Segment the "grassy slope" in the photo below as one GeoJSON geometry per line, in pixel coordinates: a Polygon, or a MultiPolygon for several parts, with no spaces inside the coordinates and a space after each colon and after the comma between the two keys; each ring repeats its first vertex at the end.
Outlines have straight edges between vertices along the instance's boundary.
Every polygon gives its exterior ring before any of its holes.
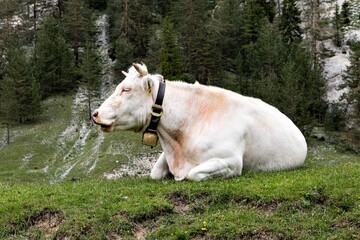
{"type": "MultiPolygon", "coordinates": [[[[149,148],[141,145],[141,135],[126,132],[111,134],[104,134],[99,131],[99,127],[95,126],[91,126],[91,122],[86,120],[86,116],[85,112],[76,112],[76,116],[72,115],[72,111],[73,95],[52,97],[44,102],[44,112],[39,121],[33,124],[19,125],[11,127],[11,145],[0,148],[0,182],[6,182],[15,183],[39,181],[50,182],[57,182],[61,181],[61,176],[69,167],[74,166],[64,180],[73,179],[82,179],[88,177],[98,177],[102,176],[104,172],[110,172],[114,169],[118,168],[121,164],[128,163],[129,157],[134,158],[141,152],[149,152],[149,148]],[[78,144],[82,139],[81,130],[84,121],[90,130],[84,145],[78,144]],[[64,133],[73,123],[75,126],[65,137],[61,137],[64,133]],[[102,138],[102,144],[96,144],[94,143],[102,138]],[[71,121],[75,118],[80,119],[74,123],[71,121]]],[[[0,137],[5,139],[5,129],[0,127],[0,137]]]]}
{"type": "MultiPolygon", "coordinates": [[[[48,160],[49,162],[58,148],[57,139],[58,137],[67,126],[71,115],[71,99],[70,95],[65,97],[55,97],[47,100],[44,106],[44,113],[40,120],[35,124],[13,126],[10,133],[11,139],[11,144],[0,149],[1,156],[0,161],[0,181],[19,182],[39,180],[40,179],[45,180],[44,172],[40,170],[45,167],[48,160]]],[[[0,132],[0,136],[3,136],[1,130],[0,132]]]]}
{"type": "Polygon", "coordinates": [[[197,183],[187,181],[177,182],[172,180],[154,181],[148,178],[126,178],[115,180],[86,180],[50,185],[43,183],[15,184],[0,184],[0,238],[19,239],[23,237],[37,239],[42,237],[64,239],[122,239],[140,239],[144,237],[151,239],[256,239],[263,237],[267,239],[359,239],[360,225],[360,156],[340,154],[330,146],[320,145],[313,149],[304,167],[293,171],[266,173],[246,173],[239,177],[226,180],[213,180],[197,183]]]}
{"type": "Polygon", "coordinates": [[[319,145],[312,148],[304,167],[293,171],[268,173],[246,173],[239,177],[227,180],[213,180],[199,183],[187,182],[176,182],[172,180],[154,181],[148,178],[127,178],[110,181],[101,179],[102,174],[128,162],[130,158],[150,150],[140,144],[140,136],[130,133],[104,135],[99,151],[94,154],[94,144],[101,134],[96,128],[91,129],[85,145],[71,153],[68,158],[64,159],[76,141],[81,140],[80,133],[81,126],[77,126],[74,133],[63,139],[64,145],[58,140],[73,118],[70,106],[73,100],[71,96],[61,96],[47,100],[45,104],[45,111],[41,121],[36,124],[23,126],[15,126],[12,131],[13,139],[11,145],[0,149],[0,239],[39,239],[43,238],[74,239],[128,239],[214,239],[354,239],[359,238],[360,200],[360,156],[339,153],[331,145],[319,145]],[[47,183],[56,177],[64,166],[73,164],[78,162],[62,183],[50,185],[47,183]],[[89,166],[94,163],[85,164],[95,156],[97,160],[96,168],[89,173],[89,166]],[[73,177],[81,181],[70,182],[73,177]],[[43,171],[47,165],[49,170],[43,171]]]}

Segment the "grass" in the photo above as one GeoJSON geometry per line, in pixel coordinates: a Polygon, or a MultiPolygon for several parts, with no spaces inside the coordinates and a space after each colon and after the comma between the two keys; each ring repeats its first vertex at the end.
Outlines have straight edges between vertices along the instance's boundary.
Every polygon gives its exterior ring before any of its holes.
{"type": "Polygon", "coordinates": [[[187,181],[179,182],[169,179],[155,181],[146,177],[136,178],[125,178],[114,180],[90,179],[51,185],[44,183],[11,184],[7,183],[0,185],[0,239],[7,239],[144,239],[318,239],[359,239],[360,225],[360,156],[337,152],[333,146],[320,144],[313,147],[304,167],[286,172],[256,173],[246,172],[241,176],[226,180],[216,179],[199,183],[187,181]]]}

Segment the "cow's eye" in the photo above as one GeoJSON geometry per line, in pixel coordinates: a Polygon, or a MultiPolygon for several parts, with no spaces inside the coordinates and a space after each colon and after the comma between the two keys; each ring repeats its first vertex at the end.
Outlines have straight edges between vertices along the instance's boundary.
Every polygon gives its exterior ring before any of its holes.
{"type": "Polygon", "coordinates": [[[129,88],[124,88],[121,90],[121,94],[125,92],[130,92],[131,89],[129,88]]]}

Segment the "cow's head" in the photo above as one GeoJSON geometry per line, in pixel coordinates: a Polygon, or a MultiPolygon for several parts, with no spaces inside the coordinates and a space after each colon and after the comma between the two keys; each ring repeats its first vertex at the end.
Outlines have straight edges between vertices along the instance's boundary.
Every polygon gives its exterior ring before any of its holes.
{"type": "Polygon", "coordinates": [[[109,132],[116,130],[131,130],[137,132],[141,131],[144,128],[151,113],[151,107],[153,103],[152,88],[154,88],[156,78],[162,77],[159,75],[152,75],[148,73],[147,67],[143,64],[134,64],[127,73],[123,71],[123,73],[126,77],[116,88],[115,92],[105,100],[103,104],[99,108],[94,111],[92,116],[95,123],[101,125],[101,129],[104,131],[109,132]]]}

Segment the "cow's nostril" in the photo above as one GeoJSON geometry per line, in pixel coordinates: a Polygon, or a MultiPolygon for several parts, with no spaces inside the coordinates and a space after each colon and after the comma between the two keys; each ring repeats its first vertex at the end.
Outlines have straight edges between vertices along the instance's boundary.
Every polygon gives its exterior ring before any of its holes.
{"type": "Polygon", "coordinates": [[[95,119],[97,117],[99,113],[98,110],[95,110],[92,115],[95,119]]]}

